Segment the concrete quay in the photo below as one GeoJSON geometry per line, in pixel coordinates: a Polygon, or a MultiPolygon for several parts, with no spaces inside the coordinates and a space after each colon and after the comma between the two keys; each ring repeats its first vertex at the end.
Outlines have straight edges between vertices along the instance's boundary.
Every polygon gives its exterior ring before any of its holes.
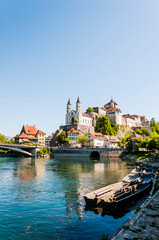
{"type": "Polygon", "coordinates": [[[146,202],[143,205],[138,213],[129,218],[118,232],[110,239],[115,240],[155,240],[159,239],[159,189],[153,196],[148,198],[146,202]]]}

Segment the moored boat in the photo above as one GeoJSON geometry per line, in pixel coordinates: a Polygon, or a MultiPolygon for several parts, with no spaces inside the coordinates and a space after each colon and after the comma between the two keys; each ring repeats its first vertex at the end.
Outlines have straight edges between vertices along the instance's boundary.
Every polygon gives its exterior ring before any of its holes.
{"type": "Polygon", "coordinates": [[[128,175],[120,182],[115,183],[91,192],[85,195],[84,197],[86,204],[92,206],[96,206],[100,204],[103,207],[111,207],[109,208],[116,207],[120,204],[130,200],[131,199],[136,198],[147,191],[150,190],[152,182],[152,178],[151,169],[147,169],[149,170],[147,172],[146,169],[141,168],[141,172],[135,170],[128,175]]]}
{"type": "Polygon", "coordinates": [[[103,187],[97,190],[91,192],[85,195],[84,194],[84,198],[86,203],[87,204],[91,206],[96,206],[100,204],[101,200],[102,197],[111,196],[113,193],[121,188],[125,187],[129,184],[121,182],[117,182],[117,183],[112,184],[105,187],[103,187]]]}
{"type": "Polygon", "coordinates": [[[123,204],[133,199],[136,199],[142,195],[147,192],[151,189],[151,181],[150,181],[146,183],[141,183],[135,184],[131,186],[126,187],[125,189],[121,189],[110,196],[108,200],[108,198],[101,198],[101,204],[103,207],[107,207],[111,208],[118,207],[122,204],[123,204]]]}

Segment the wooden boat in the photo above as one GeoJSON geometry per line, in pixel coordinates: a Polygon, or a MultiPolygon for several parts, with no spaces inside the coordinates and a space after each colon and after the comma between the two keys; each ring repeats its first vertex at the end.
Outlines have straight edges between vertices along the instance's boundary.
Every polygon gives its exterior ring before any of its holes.
{"type": "Polygon", "coordinates": [[[101,205],[104,207],[115,207],[121,203],[125,203],[124,202],[136,197],[139,196],[151,188],[152,180],[152,175],[153,174],[145,172],[144,174],[143,169],[142,170],[141,174],[140,172],[135,174],[134,172],[128,175],[120,182],[112,184],[89,193],[84,196],[85,201],[87,205],[94,206],[101,205]]]}
{"type": "Polygon", "coordinates": [[[121,204],[123,204],[133,199],[135,199],[135,200],[142,195],[147,192],[151,189],[151,185],[152,185],[151,181],[150,181],[146,183],[141,183],[135,184],[131,186],[126,187],[125,189],[121,189],[117,191],[108,198],[105,197],[101,198],[101,204],[103,207],[114,208],[121,206],[121,204]]]}
{"type": "Polygon", "coordinates": [[[117,183],[112,184],[105,187],[103,187],[97,190],[91,192],[85,195],[84,197],[86,204],[92,206],[96,206],[100,204],[101,200],[101,198],[106,196],[110,196],[116,191],[122,188],[127,186],[129,184],[121,182],[117,182],[117,183]]]}

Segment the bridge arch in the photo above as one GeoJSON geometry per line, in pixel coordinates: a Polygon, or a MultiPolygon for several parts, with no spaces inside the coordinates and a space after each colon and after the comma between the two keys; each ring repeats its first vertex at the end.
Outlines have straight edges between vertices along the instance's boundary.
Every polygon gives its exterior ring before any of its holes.
{"type": "Polygon", "coordinates": [[[92,151],[89,156],[91,158],[100,158],[100,153],[97,151],[92,151]]]}
{"type": "Polygon", "coordinates": [[[31,157],[33,156],[33,154],[27,151],[21,149],[17,147],[13,147],[0,145],[0,149],[12,150],[13,151],[18,152],[31,157]]]}

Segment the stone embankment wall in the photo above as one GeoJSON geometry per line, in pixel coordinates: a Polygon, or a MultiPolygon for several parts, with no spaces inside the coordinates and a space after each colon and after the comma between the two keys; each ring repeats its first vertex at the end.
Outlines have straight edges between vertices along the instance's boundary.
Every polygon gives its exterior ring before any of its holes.
{"type": "Polygon", "coordinates": [[[107,151],[100,154],[101,157],[116,158],[122,157],[126,154],[122,151],[124,150],[118,150],[120,151],[115,150],[113,151],[107,151]]]}
{"type": "Polygon", "coordinates": [[[112,239],[113,240],[125,240],[127,239],[132,240],[136,239],[145,240],[155,240],[159,239],[159,190],[152,198],[148,199],[148,200],[138,213],[134,215],[124,224],[122,228],[112,239]]]}
{"type": "Polygon", "coordinates": [[[124,149],[102,148],[51,148],[51,150],[54,156],[71,156],[69,157],[73,156],[84,157],[88,157],[93,153],[97,153],[102,157],[120,157],[125,153],[125,151],[124,149]]]}

